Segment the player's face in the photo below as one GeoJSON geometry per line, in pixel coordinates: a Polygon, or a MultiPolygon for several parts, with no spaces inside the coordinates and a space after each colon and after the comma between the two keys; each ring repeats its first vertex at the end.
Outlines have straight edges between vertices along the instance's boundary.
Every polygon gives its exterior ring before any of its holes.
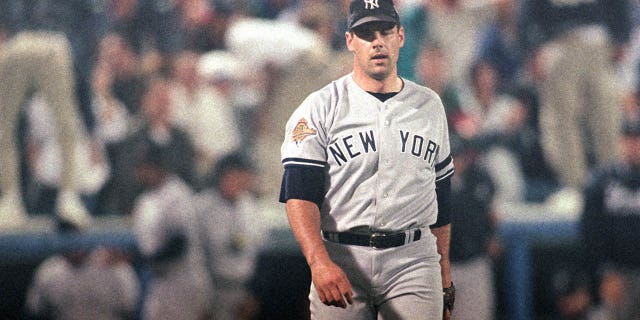
{"type": "Polygon", "coordinates": [[[220,182],[220,190],[224,197],[228,199],[236,199],[244,193],[252,189],[253,179],[253,175],[250,171],[238,169],[231,169],[222,175],[220,182]]]}
{"type": "Polygon", "coordinates": [[[397,63],[400,49],[404,43],[404,29],[392,23],[384,22],[372,22],[356,27],[350,32],[346,32],[346,40],[348,49],[354,53],[355,62],[354,65],[354,73],[358,74],[362,74],[376,80],[383,80],[397,74],[397,63]]]}

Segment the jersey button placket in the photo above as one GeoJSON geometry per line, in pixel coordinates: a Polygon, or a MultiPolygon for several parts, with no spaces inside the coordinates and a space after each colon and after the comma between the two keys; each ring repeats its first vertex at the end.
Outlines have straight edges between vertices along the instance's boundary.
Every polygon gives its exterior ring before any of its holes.
{"type": "Polygon", "coordinates": [[[387,226],[385,222],[388,217],[385,216],[389,206],[388,204],[390,195],[388,187],[388,175],[392,166],[391,155],[392,150],[384,148],[389,145],[388,141],[393,136],[391,127],[392,123],[389,110],[390,110],[389,105],[385,103],[380,110],[380,124],[381,132],[380,136],[381,140],[381,148],[379,153],[381,169],[378,173],[379,184],[379,194],[378,192],[379,201],[377,206],[378,210],[375,219],[375,227],[378,229],[386,229],[387,226]]]}

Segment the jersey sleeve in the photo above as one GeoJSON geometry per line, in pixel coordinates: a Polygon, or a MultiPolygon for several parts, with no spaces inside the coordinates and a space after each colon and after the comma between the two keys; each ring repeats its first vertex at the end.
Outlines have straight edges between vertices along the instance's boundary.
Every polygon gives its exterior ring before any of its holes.
{"type": "Polygon", "coordinates": [[[284,169],[279,202],[285,202],[290,199],[299,199],[312,201],[321,207],[324,196],[324,170],[327,165],[325,144],[326,138],[324,122],[325,118],[323,111],[321,98],[315,93],[307,98],[293,113],[287,123],[285,131],[285,136],[281,150],[281,157],[284,169]]]}
{"type": "Polygon", "coordinates": [[[436,193],[438,205],[438,214],[436,223],[429,227],[436,228],[449,224],[451,220],[451,183],[450,179],[454,172],[453,157],[452,159],[447,121],[443,106],[442,108],[442,118],[441,122],[442,134],[440,138],[441,146],[436,158],[435,170],[436,176],[435,182],[436,186],[436,193]]]}
{"type": "Polygon", "coordinates": [[[320,96],[316,93],[309,96],[293,113],[286,124],[285,137],[281,149],[281,159],[285,169],[291,166],[323,168],[327,166],[326,143],[327,138],[324,123],[326,116],[320,96]]]}
{"type": "Polygon", "coordinates": [[[444,111],[444,107],[442,107],[442,119],[441,125],[442,129],[441,138],[441,144],[439,152],[437,154],[435,167],[436,177],[436,183],[453,175],[454,171],[453,159],[451,153],[449,134],[447,121],[445,112],[444,111]]]}
{"type": "Polygon", "coordinates": [[[452,193],[451,180],[450,176],[441,180],[436,183],[436,191],[438,207],[438,214],[436,223],[430,226],[432,228],[437,228],[451,223],[451,195],[452,193]]]}
{"type": "Polygon", "coordinates": [[[300,166],[290,165],[285,168],[282,180],[279,202],[285,203],[290,199],[297,199],[310,201],[315,203],[320,208],[324,200],[324,171],[321,167],[307,166],[300,166]]]}

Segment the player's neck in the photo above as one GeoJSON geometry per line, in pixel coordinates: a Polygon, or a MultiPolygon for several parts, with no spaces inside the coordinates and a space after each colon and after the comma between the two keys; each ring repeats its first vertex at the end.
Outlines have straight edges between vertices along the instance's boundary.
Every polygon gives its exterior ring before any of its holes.
{"type": "Polygon", "coordinates": [[[366,91],[376,93],[383,93],[400,92],[404,84],[401,78],[394,74],[384,79],[380,80],[375,79],[368,76],[353,72],[353,78],[357,85],[366,91]]]}

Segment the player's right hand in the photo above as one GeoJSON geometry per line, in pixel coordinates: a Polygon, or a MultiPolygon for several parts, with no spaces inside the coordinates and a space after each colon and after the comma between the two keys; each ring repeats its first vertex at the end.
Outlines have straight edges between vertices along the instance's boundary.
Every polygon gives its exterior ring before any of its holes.
{"type": "Polygon", "coordinates": [[[312,280],[320,300],[326,305],[344,308],[353,303],[353,293],[351,285],[346,275],[341,268],[331,261],[315,262],[310,268],[311,270],[312,280]]]}

